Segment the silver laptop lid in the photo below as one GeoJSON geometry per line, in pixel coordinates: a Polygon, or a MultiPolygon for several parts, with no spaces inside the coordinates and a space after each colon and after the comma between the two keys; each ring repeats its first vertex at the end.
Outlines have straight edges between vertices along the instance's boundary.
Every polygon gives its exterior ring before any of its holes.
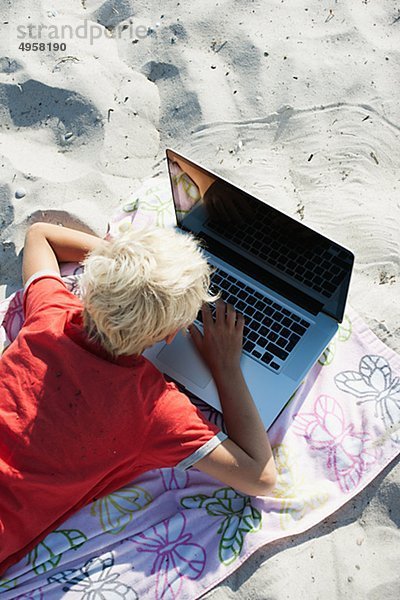
{"type": "Polygon", "coordinates": [[[342,323],[354,259],[354,253],[251,195],[214,173],[172,150],[168,149],[166,153],[178,229],[191,232],[201,239],[210,252],[313,314],[322,311],[342,323]]]}

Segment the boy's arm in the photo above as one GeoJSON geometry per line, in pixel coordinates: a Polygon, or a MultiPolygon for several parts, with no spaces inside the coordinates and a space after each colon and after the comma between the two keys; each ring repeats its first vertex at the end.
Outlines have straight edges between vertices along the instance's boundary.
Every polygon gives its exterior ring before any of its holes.
{"type": "Polygon", "coordinates": [[[61,226],[45,223],[34,223],[28,230],[26,234],[23,255],[22,273],[24,285],[31,276],[40,271],[51,271],[60,272],[59,267],[59,262],[80,262],[85,258],[86,254],[103,243],[108,243],[103,240],[93,235],[61,226]]]}
{"type": "Polygon", "coordinates": [[[276,480],[276,469],[268,437],[243,376],[240,365],[244,320],[243,315],[236,315],[233,307],[217,300],[216,320],[213,321],[209,307],[203,307],[204,337],[194,325],[190,327],[192,339],[211,370],[218,390],[229,439],[223,442],[205,457],[196,463],[196,467],[223,482],[249,495],[267,495],[274,488],[276,480]]]}

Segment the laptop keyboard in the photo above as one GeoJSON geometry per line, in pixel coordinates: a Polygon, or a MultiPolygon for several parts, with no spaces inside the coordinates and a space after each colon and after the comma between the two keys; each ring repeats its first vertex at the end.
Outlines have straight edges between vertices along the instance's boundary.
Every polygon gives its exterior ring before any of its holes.
{"type": "MultiPolygon", "coordinates": [[[[245,318],[245,324],[243,336],[243,351],[259,361],[277,371],[282,367],[292,351],[309,327],[310,323],[277,302],[260,293],[220,268],[217,268],[211,277],[211,288],[213,292],[221,291],[221,296],[224,301],[234,306],[235,310],[243,314],[245,318]]],[[[197,319],[202,323],[202,315],[200,310],[197,319]]],[[[211,305],[213,316],[215,318],[215,306],[211,305]]]]}
{"type": "Polygon", "coordinates": [[[345,251],[337,252],[329,247],[322,245],[311,250],[304,246],[296,245],[292,242],[288,243],[288,236],[286,231],[281,231],[276,228],[273,217],[269,215],[264,208],[254,215],[257,226],[254,225],[254,221],[242,224],[232,224],[228,227],[226,223],[220,223],[209,219],[206,225],[220,236],[239,246],[254,256],[294,278],[301,283],[313,289],[327,298],[331,296],[343,279],[348,267],[347,263],[343,262],[347,256],[345,251]]]}

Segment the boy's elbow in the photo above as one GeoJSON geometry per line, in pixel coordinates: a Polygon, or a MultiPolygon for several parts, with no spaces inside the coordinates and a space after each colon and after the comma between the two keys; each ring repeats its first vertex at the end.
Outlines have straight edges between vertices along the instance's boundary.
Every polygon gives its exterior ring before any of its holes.
{"type": "Polygon", "coordinates": [[[250,496],[266,496],[270,495],[276,486],[277,480],[277,475],[276,471],[275,464],[269,464],[263,468],[261,472],[259,471],[253,476],[251,480],[246,487],[245,493],[250,496]]]}
{"type": "Polygon", "coordinates": [[[277,476],[275,468],[273,469],[269,469],[267,473],[263,474],[263,475],[260,479],[260,491],[258,495],[265,496],[270,495],[276,486],[277,480],[277,476]]]}
{"type": "Polygon", "coordinates": [[[46,224],[42,222],[35,222],[28,227],[25,237],[39,233],[43,233],[44,228],[46,224]]]}
{"type": "Polygon", "coordinates": [[[269,496],[275,488],[276,484],[277,476],[275,464],[271,459],[266,466],[265,465],[261,473],[257,479],[256,489],[257,493],[254,496],[269,496]]]}

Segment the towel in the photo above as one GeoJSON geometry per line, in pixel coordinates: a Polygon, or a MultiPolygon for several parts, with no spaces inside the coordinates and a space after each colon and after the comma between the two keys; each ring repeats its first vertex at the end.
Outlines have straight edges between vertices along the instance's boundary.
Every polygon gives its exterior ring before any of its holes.
{"type": "MultiPolygon", "coordinates": [[[[20,562],[9,569],[0,582],[0,597],[6,599],[112,598],[125,599],[196,599],[227,577],[261,546],[275,540],[303,532],[325,519],[363,489],[398,455],[400,447],[400,357],[376,337],[349,305],[337,333],[269,431],[278,472],[277,486],[269,497],[248,497],[196,470],[163,469],[147,472],[127,486],[85,507],[48,536],[20,562]]],[[[167,181],[149,180],[111,221],[108,235],[115,235],[127,228],[146,223],[168,226],[174,223],[174,214],[167,181]]],[[[0,350],[5,348],[16,336],[23,321],[22,292],[18,291],[0,305],[0,350]]],[[[208,418],[224,429],[222,415],[195,397],[190,398],[208,418]]],[[[76,265],[67,265],[64,271],[65,282],[75,292],[80,270],[76,265]]],[[[192,183],[183,180],[182,185],[187,189],[192,183]]]]}

